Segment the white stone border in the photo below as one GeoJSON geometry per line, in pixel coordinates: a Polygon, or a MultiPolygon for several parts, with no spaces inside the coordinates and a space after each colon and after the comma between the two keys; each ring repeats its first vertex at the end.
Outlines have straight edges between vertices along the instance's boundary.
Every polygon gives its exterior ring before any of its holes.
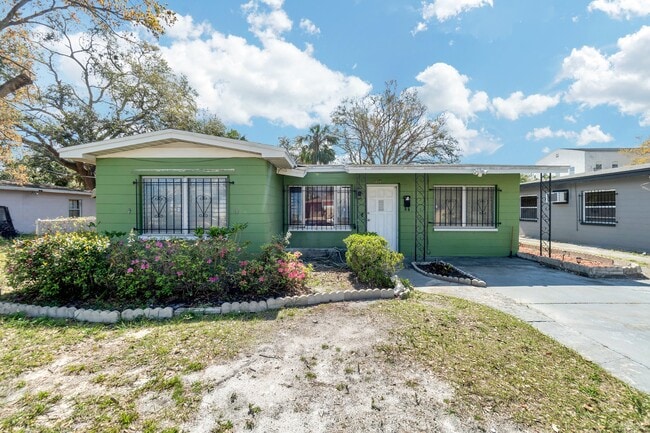
{"type": "Polygon", "coordinates": [[[445,281],[461,284],[469,285],[477,287],[487,287],[487,283],[465,272],[458,269],[452,265],[444,262],[450,266],[452,266],[455,270],[468,276],[469,278],[450,277],[437,274],[433,274],[425,271],[418,266],[423,265],[430,263],[431,262],[412,262],[411,264],[416,271],[427,276],[445,281]]]}
{"type": "Polygon", "coordinates": [[[121,312],[116,310],[103,310],[79,309],[73,307],[47,307],[15,303],[0,302],[0,314],[7,315],[22,313],[29,317],[45,317],[57,319],[68,319],[85,322],[114,324],[120,321],[131,321],[141,318],[153,320],[170,319],[175,316],[188,313],[195,314],[213,315],[235,313],[255,313],[292,307],[304,307],[327,303],[353,301],[365,301],[383,299],[391,299],[405,296],[408,290],[397,276],[393,276],[394,289],[369,289],[329,292],[287,297],[273,298],[260,301],[224,303],[217,307],[182,307],[174,309],[170,307],[161,308],[127,309],[121,312]]]}

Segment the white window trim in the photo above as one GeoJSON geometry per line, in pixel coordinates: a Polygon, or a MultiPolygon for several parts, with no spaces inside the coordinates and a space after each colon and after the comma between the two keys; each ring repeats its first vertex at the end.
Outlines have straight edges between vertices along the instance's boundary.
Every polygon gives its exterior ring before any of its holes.
{"type": "MultiPolygon", "coordinates": [[[[617,217],[611,222],[587,221],[586,209],[588,208],[587,204],[586,195],[592,193],[598,193],[613,192],[615,197],[615,204],[616,202],[616,196],[617,194],[615,189],[607,189],[605,190],[591,190],[582,192],[582,219],[581,223],[588,225],[611,226],[615,226],[618,222],[617,217]]],[[[617,205],[616,204],[612,206],[590,206],[590,208],[598,208],[605,209],[607,208],[612,209],[616,209],[617,205]]]]}
{"type": "Polygon", "coordinates": [[[467,205],[466,201],[467,197],[467,188],[488,188],[492,189],[495,200],[493,211],[494,212],[493,217],[497,225],[496,216],[496,204],[497,206],[496,197],[497,190],[496,186],[488,185],[436,185],[432,188],[462,188],[462,198],[461,217],[462,225],[451,226],[439,225],[434,223],[433,228],[434,231],[443,232],[497,232],[499,231],[498,227],[467,226],[467,205]]]}
{"type": "Polygon", "coordinates": [[[527,195],[522,195],[520,196],[519,205],[519,220],[522,221],[526,221],[535,222],[539,220],[539,201],[540,201],[538,196],[534,194],[529,194],[527,195]],[[525,197],[535,197],[537,205],[534,207],[535,211],[535,218],[522,218],[522,209],[533,209],[533,207],[531,206],[521,206],[521,199],[525,197]]]}

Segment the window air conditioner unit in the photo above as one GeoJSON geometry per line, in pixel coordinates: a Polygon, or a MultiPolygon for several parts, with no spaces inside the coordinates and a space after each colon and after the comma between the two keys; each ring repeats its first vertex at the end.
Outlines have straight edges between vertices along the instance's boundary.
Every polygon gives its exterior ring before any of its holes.
{"type": "Polygon", "coordinates": [[[556,204],[564,204],[568,203],[568,190],[560,190],[558,191],[553,191],[550,195],[550,199],[551,203],[556,204]]]}

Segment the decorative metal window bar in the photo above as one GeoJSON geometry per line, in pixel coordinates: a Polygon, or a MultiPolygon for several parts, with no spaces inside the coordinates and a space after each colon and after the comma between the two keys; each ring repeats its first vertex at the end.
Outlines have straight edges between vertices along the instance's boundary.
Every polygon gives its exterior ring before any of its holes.
{"type": "Polygon", "coordinates": [[[441,227],[490,227],[497,227],[497,188],[493,186],[483,187],[446,186],[433,188],[434,196],[434,225],[441,227]]]}
{"type": "Polygon", "coordinates": [[[520,196],[520,220],[527,221],[537,221],[538,217],[538,196],[520,196]]]}
{"type": "Polygon", "coordinates": [[[426,208],[427,182],[427,174],[417,173],[415,176],[415,202],[414,206],[415,210],[415,246],[414,257],[416,261],[426,260],[426,239],[427,231],[426,208]]]}
{"type": "Polygon", "coordinates": [[[323,231],[349,229],[351,222],[351,194],[352,188],[348,186],[289,186],[288,191],[288,229],[323,231]]]}
{"type": "Polygon", "coordinates": [[[214,226],[227,226],[227,202],[229,181],[227,177],[143,177],[136,183],[138,203],[137,230],[140,234],[193,234],[197,228],[208,228],[214,226]]]}
{"type": "Polygon", "coordinates": [[[583,209],[581,222],[584,224],[609,225],[614,225],[617,223],[616,214],[616,192],[613,190],[599,190],[595,191],[586,191],[582,193],[583,209]]]}
{"type": "Polygon", "coordinates": [[[539,214],[539,229],[540,251],[540,256],[544,256],[546,254],[550,258],[552,254],[551,231],[552,209],[550,200],[552,189],[552,175],[550,174],[546,175],[542,173],[540,174],[539,195],[540,199],[539,214]]]}

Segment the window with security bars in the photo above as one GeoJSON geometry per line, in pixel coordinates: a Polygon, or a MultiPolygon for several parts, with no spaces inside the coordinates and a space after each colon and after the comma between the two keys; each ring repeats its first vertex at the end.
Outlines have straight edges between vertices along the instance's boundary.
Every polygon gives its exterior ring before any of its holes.
{"type": "Polygon", "coordinates": [[[538,209],[538,196],[520,196],[520,220],[527,221],[537,221],[538,209]]]}
{"type": "Polygon", "coordinates": [[[141,182],[141,200],[142,218],[140,230],[142,234],[193,234],[197,228],[222,227],[227,226],[227,199],[229,182],[227,177],[142,177],[141,182]]]}
{"type": "Polygon", "coordinates": [[[433,187],[434,201],[434,223],[436,227],[496,228],[496,188],[492,186],[487,187],[455,186],[433,187]]]}
{"type": "Polygon", "coordinates": [[[587,191],[583,192],[583,206],[582,223],[586,224],[607,225],[614,225],[617,223],[616,216],[616,194],[615,190],[601,190],[597,191],[587,191]]]}
{"type": "Polygon", "coordinates": [[[290,229],[317,230],[350,230],[351,194],[351,186],[290,186],[288,192],[288,221],[290,229]]]}

